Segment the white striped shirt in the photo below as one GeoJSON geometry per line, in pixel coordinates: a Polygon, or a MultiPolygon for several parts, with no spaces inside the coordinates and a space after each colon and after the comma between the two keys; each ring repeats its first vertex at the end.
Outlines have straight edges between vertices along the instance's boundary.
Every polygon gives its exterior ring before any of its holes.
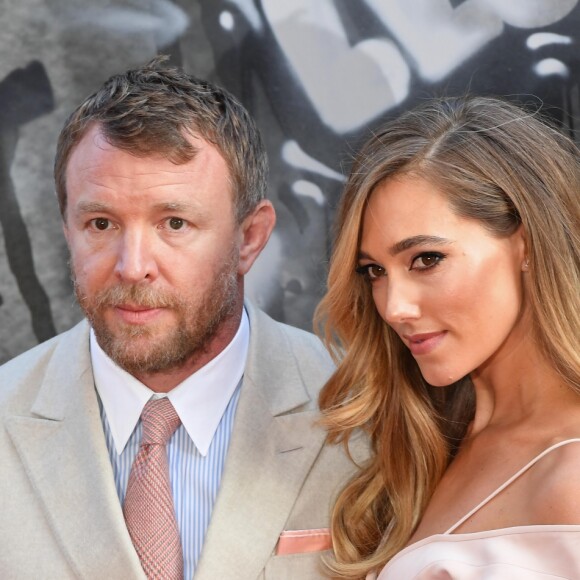
{"type": "MultiPolygon", "coordinates": [[[[200,556],[215,500],[218,492],[231,435],[249,343],[249,325],[245,311],[240,328],[231,343],[212,361],[167,394],[183,422],[167,445],[171,484],[184,555],[184,573],[187,580],[192,578],[200,556]]],[[[152,397],[158,396],[133,377],[115,365],[99,347],[91,330],[91,356],[96,387],[99,394],[103,427],[115,478],[115,483],[120,502],[123,503],[132,463],[138,452],[143,427],[139,418],[144,404],[152,397]]]]}

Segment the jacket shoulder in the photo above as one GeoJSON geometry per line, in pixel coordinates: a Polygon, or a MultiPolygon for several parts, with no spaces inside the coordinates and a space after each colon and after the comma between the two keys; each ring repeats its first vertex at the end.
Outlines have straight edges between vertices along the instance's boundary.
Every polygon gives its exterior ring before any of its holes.
{"type": "Polygon", "coordinates": [[[287,347],[291,349],[295,354],[299,355],[306,360],[312,359],[330,368],[335,366],[328,352],[319,338],[311,332],[277,321],[270,317],[267,313],[251,304],[246,301],[245,305],[250,317],[250,322],[257,323],[261,331],[270,335],[280,333],[285,336],[287,343],[287,347]]]}
{"type": "MultiPolygon", "coordinates": [[[[289,375],[291,368],[293,376],[300,377],[300,382],[306,389],[312,400],[317,400],[318,394],[320,390],[335,369],[334,363],[320,339],[311,333],[274,320],[264,312],[250,305],[248,312],[250,318],[251,336],[251,342],[254,346],[254,354],[259,359],[252,362],[254,367],[260,365],[262,369],[266,368],[273,374],[272,378],[281,374],[289,375]]],[[[278,387],[283,388],[280,381],[278,387]]]]}
{"type": "Polygon", "coordinates": [[[293,327],[286,324],[272,321],[280,326],[281,331],[285,333],[293,351],[300,361],[312,361],[328,370],[332,370],[334,365],[328,352],[322,342],[317,336],[310,332],[293,327]]]}
{"type": "Polygon", "coordinates": [[[26,351],[0,366],[0,407],[10,406],[10,401],[17,399],[26,405],[26,401],[31,402],[35,397],[39,387],[56,352],[71,343],[77,344],[81,334],[87,333],[87,324],[83,321],[71,329],[60,334],[26,351]]]}

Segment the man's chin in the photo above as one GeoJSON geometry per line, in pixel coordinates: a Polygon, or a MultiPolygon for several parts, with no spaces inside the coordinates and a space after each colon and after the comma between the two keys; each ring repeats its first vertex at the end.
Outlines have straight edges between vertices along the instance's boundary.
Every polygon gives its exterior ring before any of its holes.
{"type": "Polygon", "coordinates": [[[139,340],[139,337],[135,337],[130,340],[130,345],[123,341],[116,341],[108,343],[103,349],[112,360],[120,367],[129,373],[133,375],[151,374],[171,370],[182,365],[187,357],[182,353],[177,353],[169,347],[165,346],[164,342],[153,344],[148,339],[139,340]]]}
{"type": "Polygon", "coordinates": [[[112,325],[94,324],[93,327],[98,344],[109,357],[120,367],[132,374],[155,372],[167,369],[175,364],[170,359],[175,358],[173,350],[178,337],[168,337],[157,328],[147,325],[116,324],[112,325]]]}

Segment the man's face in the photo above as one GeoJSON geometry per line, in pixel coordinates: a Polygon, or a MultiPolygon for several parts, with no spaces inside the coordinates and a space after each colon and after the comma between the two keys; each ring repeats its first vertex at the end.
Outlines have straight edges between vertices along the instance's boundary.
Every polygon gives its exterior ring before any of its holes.
{"type": "Polygon", "coordinates": [[[134,375],[161,372],[179,368],[207,350],[218,329],[241,308],[241,274],[239,270],[240,226],[236,223],[226,163],[216,148],[201,138],[190,138],[198,152],[193,160],[177,166],[161,156],[136,157],[108,144],[94,125],[73,151],[67,169],[67,208],[64,227],[71,254],[71,264],[77,297],[95,332],[99,344],[117,364],[134,375]]]}

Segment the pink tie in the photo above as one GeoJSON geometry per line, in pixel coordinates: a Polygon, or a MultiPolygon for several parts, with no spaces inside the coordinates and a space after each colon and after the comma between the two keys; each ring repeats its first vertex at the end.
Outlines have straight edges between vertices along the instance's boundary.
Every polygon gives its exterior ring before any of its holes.
{"type": "Polygon", "coordinates": [[[143,427],[141,446],[133,464],[129,479],[124,505],[124,516],[133,543],[148,579],[163,580],[183,580],[183,558],[179,531],[176,519],[170,482],[166,445],[181,422],[169,399],[163,398],[149,401],[145,406],[141,416],[143,427]]]}

